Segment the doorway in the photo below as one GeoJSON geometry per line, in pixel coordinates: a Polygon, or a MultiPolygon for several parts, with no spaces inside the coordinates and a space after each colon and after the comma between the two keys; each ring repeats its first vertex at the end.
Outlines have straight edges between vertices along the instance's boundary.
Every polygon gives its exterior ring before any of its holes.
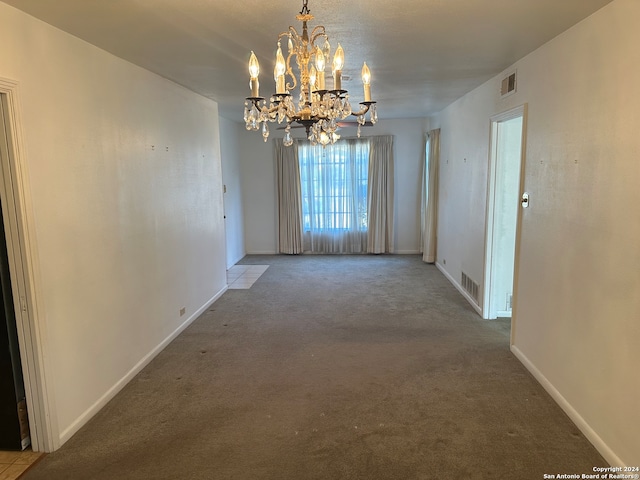
{"type": "MultiPolygon", "coordinates": [[[[19,360],[22,367],[16,373],[16,379],[21,372],[28,413],[28,431],[33,451],[53,451],[58,446],[57,423],[51,412],[53,399],[46,388],[45,371],[49,368],[44,359],[42,329],[36,320],[37,316],[33,240],[31,232],[29,197],[24,158],[24,145],[22,140],[19,102],[16,82],[0,77],[0,200],[9,275],[4,278],[9,282],[13,304],[15,332],[18,342],[19,360]]],[[[16,357],[14,348],[14,362],[16,357]]]]}
{"type": "Polygon", "coordinates": [[[524,105],[491,118],[491,131],[486,236],[484,292],[482,314],[485,319],[507,318],[512,316],[515,274],[517,258],[519,200],[520,196],[526,119],[526,106],[524,105]]]}
{"type": "Polygon", "coordinates": [[[0,377],[0,423],[3,427],[0,431],[0,450],[22,450],[30,445],[30,441],[25,389],[17,333],[17,326],[14,308],[14,301],[11,282],[3,216],[0,216],[0,377]]]}

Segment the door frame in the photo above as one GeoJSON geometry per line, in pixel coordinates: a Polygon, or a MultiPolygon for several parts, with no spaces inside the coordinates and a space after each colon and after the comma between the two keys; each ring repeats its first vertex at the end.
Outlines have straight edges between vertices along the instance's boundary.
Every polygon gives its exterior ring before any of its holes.
{"type": "MultiPolygon", "coordinates": [[[[522,117],[522,129],[520,154],[519,197],[523,191],[524,181],[524,172],[526,152],[527,105],[526,103],[491,117],[489,152],[488,179],[486,210],[485,241],[484,276],[484,285],[482,311],[482,318],[487,319],[492,318],[491,301],[493,274],[493,257],[496,183],[497,165],[497,150],[496,145],[498,124],[515,118],[522,117]]],[[[514,268],[514,281],[512,303],[511,330],[512,340],[514,336],[517,295],[517,284],[519,268],[519,261],[521,226],[521,209],[518,207],[516,221],[514,268]]]]}
{"type": "Polygon", "coordinates": [[[39,312],[44,311],[39,306],[39,275],[34,222],[22,131],[21,112],[17,82],[0,77],[0,98],[3,122],[0,118],[0,134],[7,139],[1,141],[0,170],[2,213],[4,221],[15,313],[29,419],[30,436],[33,450],[49,452],[58,448],[60,443],[53,391],[47,381],[50,377],[51,365],[47,362],[46,333],[39,312]]]}

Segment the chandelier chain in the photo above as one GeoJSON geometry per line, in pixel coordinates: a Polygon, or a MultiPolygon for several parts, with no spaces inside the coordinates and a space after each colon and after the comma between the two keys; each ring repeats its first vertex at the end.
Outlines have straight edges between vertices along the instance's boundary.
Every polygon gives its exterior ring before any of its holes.
{"type": "Polygon", "coordinates": [[[301,15],[305,15],[310,14],[310,10],[308,8],[308,0],[303,0],[303,6],[301,11],[300,12],[301,15]]]}

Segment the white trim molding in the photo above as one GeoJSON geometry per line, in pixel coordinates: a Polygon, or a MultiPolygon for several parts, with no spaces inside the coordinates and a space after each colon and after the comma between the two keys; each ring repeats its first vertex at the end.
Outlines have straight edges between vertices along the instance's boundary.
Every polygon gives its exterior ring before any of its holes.
{"type": "Polygon", "coordinates": [[[477,305],[475,301],[456,280],[448,273],[440,263],[436,262],[436,266],[440,271],[455,287],[463,296],[469,303],[478,314],[478,315],[482,316],[482,311],[479,305],[477,305]]]}
{"type": "Polygon", "coordinates": [[[52,367],[48,361],[47,335],[41,302],[38,251],[35,236],[35,226],[31,200],[29,178],[23,137],[18,82],[0,77],[0,94],[2,98],[4,115],[4,128],[7,134],[8,154],[1,159],[2,181],[2,200],[4,207],[6,235],[20,351],[29,415],[30,433],[33,451],[51,452],[59,447],[58,425],[53,390],[47,380],[52,378],[52,367]]]}
{"type": "Polygon", "coordinates": [[[521,350],[512,344],[511,351],[527,369],[568,416],[577,427],[594,446],[611,466],[627,466],[622,461],[604,441],[553,385],[535,366],[521,350]]]}
{"type": "Polygon", "coordinates": [[[112,399],[169,344],[227,291],[228,287],[225,286],[217,293],[180,325],[169,335],[148,353],[92,405],[84,412],[68,427],[60,434],[60,441],[62,445],[76,433],[112,399]]]}

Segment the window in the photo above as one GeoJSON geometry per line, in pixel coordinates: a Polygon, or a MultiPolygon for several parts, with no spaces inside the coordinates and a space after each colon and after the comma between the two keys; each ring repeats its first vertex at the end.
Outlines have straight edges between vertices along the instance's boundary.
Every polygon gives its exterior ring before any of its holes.
{"type": "Polygon", "coordinates": [[[332,253],[357,253],[366,251],[367,219],[367,194],[369,151],[369,142],[365,140],[349,139],[325,147],[306,144],[298,144],[298,155],[300,166],[303,225],[306,251],[332,253]]]}
{"type": "Polygon", "coordinates": [[[303,231],[314,231],[367,230],[367,183],[369,144],[365,141],[346,141],[325,147],[305,144],[299,146],[298,154],[300,163],[303,216],[303,231]]]}

